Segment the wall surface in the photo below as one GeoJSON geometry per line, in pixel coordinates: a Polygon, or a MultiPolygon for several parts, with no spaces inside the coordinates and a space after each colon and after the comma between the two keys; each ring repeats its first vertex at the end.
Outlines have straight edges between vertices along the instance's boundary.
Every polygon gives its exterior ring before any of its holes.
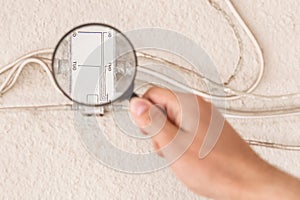
{"type": "MultiPolygon", "coordinates": [[[[135,175],[118,172],[104,166],[86,151],[74,126],[73,120],[74,114],[67,110],[46,109],[36,110],[0,109],[0,199],[168,199],[202,199],[191,192],[173,176],[168,168],[148,174],[135,175]]],[[[158,0],[96,0],[80,1],[63,0],[59,1],[51,0],[19,0],[11,1],[1,0],[0,15],[0,67],[27,53],[38,49],[53,48],[64,33],[76,25],[89,22],[101,22],[110,24],[124,31],[148,27],[157,27],[176,31],[189,37],[200,44],[212,58],[223,78],[228,78],[234,69],[230,67],[235,65],[239,56],[238,44],[231,28],[221,14],[205,0],[162,1],[158,0]]],[[[263,50],[265,61],[265,72],[262,82],[254,93],[261,94],[276,95],[300,92],[300,16],[300,3],[296,0],[246,0],[242,1],[232,0],[238,11],[252,30],[263,50]]],[[[8,93],[0,97],[0,107],[55,104],[67,102],[65,98],[54,89],[44,71],[37,66],[31,66],[24,70],[14,88],[8,93]]],[[[292,117],[281,117],[266,119],[229,119],[232,124],[244,138],[290,144],[300,144],[300,115],[292,117]]],[[[260,147],[253,147],[264,159],[300,178],[300,152],[260,147]]],[[[244,42],[244,68],[249,69],[257,69],[258,61],[254,59],[256,50],[242,33],[241,38],[244,42]]],[[[128,140],[117,131],[115,135],[116,144],[129,151],[134,151],[144,148],[139,141],[128,140]]],[[[240,78],[246,81],[234,84],[237,88],[247,82],[247,74],[240,78]]],[[[108,132],[115,130],[110,124],[102,122],[108,132]]],[[[222,8],[228,12],[227,4],[219,3],[222,8]]],[[[249,104],[245,105],[240,102],[240,106],[254,106],[249,104]]]]}

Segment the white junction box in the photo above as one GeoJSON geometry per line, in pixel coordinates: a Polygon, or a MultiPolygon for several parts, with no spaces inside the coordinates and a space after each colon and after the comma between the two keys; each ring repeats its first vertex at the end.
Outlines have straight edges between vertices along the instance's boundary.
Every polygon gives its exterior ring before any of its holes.
{"type": "Polygon", "coordinates": [[[115,62],[115,50],[114,31],[108,28],[104,28],[97,26],[85,28],[80,29],[72,33],[71,40],[71,53],[71,79],[70,90],[72,98],[76,100],[89,105],[94,104],[104,104],[113,100],[114,92],[114,71],[113,73],[115,62]]]}

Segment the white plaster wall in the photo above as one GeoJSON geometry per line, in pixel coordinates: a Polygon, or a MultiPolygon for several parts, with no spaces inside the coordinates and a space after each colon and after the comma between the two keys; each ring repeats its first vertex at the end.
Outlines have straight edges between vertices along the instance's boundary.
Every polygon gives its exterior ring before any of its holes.
{"type": "MultiPolygon", "coordinates": [[[[190,192],[166,169],[154,173],[142,175],[133,175],[117,172],[101,165],[83,147],[73,125],[73,115],[70,111],[60,110],[27,111],[13,110],[0,110],[0,199],[7,199],[173,199],[198,199],[199,197],[190,192]]],[[[10,62],[28,52],[44,48],[53,48],[61,36],[72,27],[87,22],[103,22],[115,26],[124,31],[146,27],[160,27],[180,32],[201,43],[226,78],[233,68],[221,66],[234,66],[238,57],[237,43],[230,28],[222,16],[212,8],[206,0],[179,1],[139,0],[126,1],[122,0],[57,1],[31,0],[25,1],[21,0],[11,1],[0,0],[1,4],[0,13],[0,66],[10,62]]],[[[299,83],[300,69],[300,16],[300,3],[296,0],[247,0],[241,1],[233,0],[234,4],[256,36],[264,51],[266,73],[256,93],[282,94],[300,91],[299,83]]],[[[24,71],[14,89],[0,98],[1,107],[17,105],[35,105],[67,102],[65,98],[55,91],[44,72],[36,66],[32,66],[24,71]]],[[[300,144],[299,123],[300,116],[262,120],[230,120],[234,127],[245,137],[285,143],[300,144]]],[[[283,169],[300,177],[300,152],[285,151],[254,147],[261,156],[283,169]]],[[[137,150],[144,147],[137,142],[123,141],[117,139],[116,143],[122,144],[124,149],[137,150]]],[[[257,64],[251,57],[255,51],[252,45],[246,42],[247,51],[245,58],[249,66],[257,64]]]]}

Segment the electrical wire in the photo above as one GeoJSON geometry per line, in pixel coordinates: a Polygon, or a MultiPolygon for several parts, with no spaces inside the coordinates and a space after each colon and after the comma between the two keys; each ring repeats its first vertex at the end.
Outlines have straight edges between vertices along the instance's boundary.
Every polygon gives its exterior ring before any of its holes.
{"type": "MultiPolygon", "coordinates": [[[[29,106],[14,106],[2,108],[0,108],[0,112],[3,111],[5,112],[13,110],[22,110],[26,111],[30,110],[39,111],[47,111],[51,110],[52,111],[71,110],[72,106],[72,104],[59,104],[55,105],[49,105],[29,106]]],[[[249,139],[243,139],[247,142],[246,143],[252,146],[256,146],[269,148],[282,150],[291,151],[300,151],[300,145],[295,145],[279,143],[268,142],[259,140],[249,139]]]]}
{"type": "Polygon", "coordinates": [[[299,151],[300,151],[300,146],[298,145],[292,145],[277,143],[261,141],[257,140],[253,140],[245,139],[245,140],[248,144],[252,146],[256,146],[270,148],[282,150],[299,151]]]}
{"type": "MultiPolygon", "coordinates": [[[[264,61],[262,52],[256,39],[245,23],[241,18],[229,0],[225,1],[243,29],[245,31],[252,42],[259,56],[260,66],[259,74],[255,82],[251,87],[244,91],[239,91],[212,81],[195,72],[161,57],[155,56],[141,52],[137,52],[137,56],[140,58],[145,58],[157,61],[175,68],[182,71],[198,76],[200,80],[209,82],[217,87],[222,87],[228,96],[219,96],[211,94],[183,84],[177,80],[175,80],[152,69],[148,69],[143,66],[139,66],[139,70],[152,75],[163,80],[166,80],[181,89],[198,95],[210,100],[234,100],[244,98],[257,98],[272,101],[284,100],[290,98],[294,98],[300,96],[300,93],[289,94],[273,96],[260,95],[251,93],[258,85],[263,77],[264,67],[264,61]]],[[[49,66],[52,60],[48,58],[54,51],[51,49],[45,49],[34,52],[32,52],[18,59],[14,62],[0,69],[0,75],[9,70],[11,70],[6,79],[0,87],[0,96],[5,93],[14,86],[21,72],[26,65],[30,63],[37,63],[44,69],[56,89],[60,91],[57,87],[53,79],[49,66]]],[[[219,107],[220,110],[227,111],[223,114],[228,118],[266,118],[282,116],[294,116],[299,114],[299,106],[292,109],[281,108],[280,110],[268,111],[242,111],[219,107]]],[[[209,0],[210,4],[219,11],[224,14],[225,13],[220,6],[211,0],[209,0]]]]}
{"type": "Polygon", "coordinates": [[[49,111],[48,110],[56,111],[59,110],[71,110],[73,104],[69,103],[65,103],[67,104],[52,104],[42,105],[24,106],[15,106],[1,107],[0,109],[0,113],[1,111],[5,112],[13,110],[25,110],[23,111],[30,110],[41,111],[45,110],[49,111]]]}
{"type": "MultiPolygon", "coordinates": [[[[256,77],[256,79],[250,87],[243,91],[241,92],[249,93],[253,92],[258,86],[260,83],[262,79],[264,72],[264,61],[263,54],[257,40],[253,34],[239,14],[237,12],[230,0],[224,0],[224,1],[229,8],[231,14],[233,14],[238,22],[242,29],[246,34],[252,43],[258,55],[258,58],[260,62],[259,67],[259,71],[256,77]]],[[[239,45],[240,54],[239,58],[238,63],[233,74],[230,78],[228,82],[227,80],[224,85],[228,85],[230,82],[235,76],[239,68],[243,58],[241,55],[243,51],[243,45],[242,40],[239,35],[239,33],[237,29],[232,21],[230,17],[225,10],[223,10],[219,4],[212,0],[208,0],[211,6],[221,13],[231,27],[234,33],[239,45]]],[[[238,99],[239,97],[238,95],[234,95],[230,97],[225,97],[228,99],[238,99]]]]}
{"type": "MultiPolygon", "coordinates": [[[[251,97],[264,99],[272,101],[276,98],[280,98],[285,99],[293,97],[300,96],[300,93],[292,93],[281,95],[265,95],[257,94],[246,92],[239,91],[229,87],[225,86],[207,78],[200,74],[192,70],[188,69],[183,66],[178,65],[166,59],[143,52],[137,52],[137,56],[139,57],[148,59],[156,61],[166,65],[170,65],[174,68],[188,74],[197,76],[202,80],[205,82],[208,82],[213,85],[217,87],[223,88],[224,92],[225,92],[229,95],[234,95],[234,99],[233,96],[221,96],[213,95],[209,93],[202,91],[197,91],[197,89],[193,88],[191,88],[194,92],[205,98],[207,98],[215,100],[232,100],[239,99],[242,97],[251,97]],[[203,92],[203,96],[202,95],[203,92]]],[[[163,77],[167,79],[165,75],[160,76],[161,73],[155,70],[148,68],[144,66],[139,66],[142,72],[143,71],[148,71],[144,73],[151,73],[149,74],[159,77],[165,76],[163,77]]],[[[177,86],[180,87],[184,87],[189,91],[191,90],[186,87],[188,86],[177,86]]],[[[177,84],[184,84],[178,81],[176,81],[180,83],[177,84]]],[[[168,81],[170,81],[169,78],[168,81]]]]}
{"type": "MultiPolygon", "coordinates": [[[[207,99],[222,100],[230,101],[245,98],[254,98],[263,100],[274,101],[274,99],[279,100],[284,100],[290,98],[300,97],[300,93],[296,93],[283,95],[270,96],[255,94],[253,92],[260,83],[264,74],[264,60],[262,51],[255,37],[234,7],[230,0],[224,0],[233,15],[237,20],[239,24],[247,35],[252,43],[258,56],[260,62],[259,67],[259,71],[254,82],[250,87],[243,91],[236,90],[228,86],[232,78],[228,80],[225,86],[208,79],[200,74],[186,68],[163,58],[142,52],[137,52],[137,57],[153,60],[173,67],[184,72],[195,75],[204,81],[207,81],[218,87],[222,87],[228,96],[219,96],[210,94],[188,86],[157,71],[149,69],[144,66],[139,66],[139,70],[144,73],[154,76],[170,83],[188,92],[194,93],[207,99]]],[[[10,90],[16,83],[23,69],[30,64],[35,63],[42,67],[50,79],[54,87],[59,91],[52,75],[50,65],[51,61],[50,57],[53,52],[53,49],[44,49],[29,53],[19,58],[15,61],[1,68],[0,69],[0,75],[7,74],[7,76],[0,86],[0,97],[10,90]]],[[[294,106],[294,108],[263,111],[243,111],[225,108],[218,108],[223,111],[226,118],[250,119],[257,118],[266,118],[284,116],[298,116],[300,113],[300,106],[294,106]]],[[[271,143],[253,140],[246,141],[251,145],[256,145],[289,150],[300,150],[300,146],[287,145],[271,143]]],[[[37,109],[37,110],[50,108],[55,109],[67,108],[71,107],[71,104],[60,104],[58,105],[22,106],[23,107],[2,107],[0,110],[11,109],[37,109]]],[[[215,2],[211,0],[208,0],[212,6],[228,18],[228,14],[215,2]]],[[[238,65],[232,77],[234,77],[238,70],[238,65]]],[[[231,27],[235,30],[237,28],[231,27]]]]}
{"type": "MultiPolygon", "coordinates": [[[[40,59],[36,58],[26,58],[25,60],[17,64],[13,67],[8,76],[0,87],[0,95],[6,92],[13,87],[17,80],[20,74],[24,68],[26,66],[30,63],[34,63],[37,64],[42,67],[47,74],[49,78],[53,85],[55,85],[55,82],[51,72],[48,66],[45,62],[40,59]]],[[[54,87],[58,90],[56,91],[62,92],[58,89],[60,88],[54,87]]]]}

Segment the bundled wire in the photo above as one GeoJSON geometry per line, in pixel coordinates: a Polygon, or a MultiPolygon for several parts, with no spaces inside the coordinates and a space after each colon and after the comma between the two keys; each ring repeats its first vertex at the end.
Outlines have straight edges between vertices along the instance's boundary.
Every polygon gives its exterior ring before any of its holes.
{"type": "Polygon", "coordinates": [[[23,69],[30,64],[34,64],[33,63],[37,64],[42,67],[47,74],[54,86],[55,82],[48,64],[50,60],[46,58],[40,57],[38,56],[45,54],[50,54],[54,51],[50,50],[45,49],[47,50],[41,50],[34,52],[28,54],[18,59],[12,63],[7,65],[0,69],[0,75],[4,74],[4,73],[9,71],[9,73],[3,83],[1,84],[0,89],[0,96],[1,96],[12,88],[15,84],[23,69]]]}
{"type": "MultiPolygon", "coordinates": [[[[275,100],[277,101],[296,98],[300,97],[300,93],[272,96],[253,94],[253,92],[257,87],[259,85],[264,74],[264,60],[262,51],[255,37],[240,16],[232,4],[230,0],[224,0],[242,28],[249,38],[253,45],[260,61],[259,71],[253,84],[247,89],[243,91],[239,91],[229,87],[220,84],[208,79],[197,73],[184,67],[163,58],[142,52],[137,52],[138,58],[143,58],[155,61],[182,71],[196,76],[203,80],[210,82],[214,86],[223,88],[228,96],[221,96],[213,95],[208,93],[186,85],[165,75],[162,74],[154,69],[150,69],[143,66],[139,66],[138,70],[144,73],[152,75],[160,79],[168,82],[184,90],[195,94],[207,99],[223,100],[230,101],[245,98],[267,100],[271,102],[275,100]]],[[[55,83],[50,66],[52,60],[48,58],[53,54],[53,49],[45,49],[32,52],[1,68],[0,69],[0,75],[8,74],[0,86],[0,98],[12,88],[16,83],[23,69],[30,64],[36,64],[42,67],[48,76],[55,88],[60,92],[60,91],[55,83]]],[[[226,118],[250,119],[253,118],[266,118],[282,116],[294,116],[300,114],[300,108],[297,104],[288,108],[274,109],[266,111],[259,110],[243,111],[220,107],[219,109],[223,112],[226,118]]],[[[295,145],[279,144],[253,140],[245,140],[251,145],[262,146],[271,148],[300,151],[300,146],[295,145]]],[[[20,107],[11,107],[11,109],[44,109],[49,108],[60,109],[66,107],[71,107],[71,104],[62,104],[60,105],[49,105],[20,107]]],[[[223,14],[227,20],[228,16],[224,10],[215,2],[211,0],[208,0],[211,5],[217,10],[223,14]]],[[[5,107],[0,109],[10,109],[5,107]]],[[[233,79],[229,79],[228,83],[233,79]]]]}

